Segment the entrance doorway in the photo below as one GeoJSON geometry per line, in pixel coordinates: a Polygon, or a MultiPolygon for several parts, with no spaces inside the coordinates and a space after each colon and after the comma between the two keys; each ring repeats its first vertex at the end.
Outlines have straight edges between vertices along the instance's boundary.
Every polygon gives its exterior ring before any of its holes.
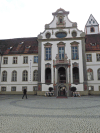
{"type": "Polygon", "coordinates": [[[61,83],[66,83],[66,72],[64,67],[60,67],[58,70],[58,82],[61,83]]]}
{"type": "Polygon", "coordinates": [[[58,89],[58,96],[66,96],[66,87],[65,86],[61,87],[63,86],[59,86],[58,89]]]}

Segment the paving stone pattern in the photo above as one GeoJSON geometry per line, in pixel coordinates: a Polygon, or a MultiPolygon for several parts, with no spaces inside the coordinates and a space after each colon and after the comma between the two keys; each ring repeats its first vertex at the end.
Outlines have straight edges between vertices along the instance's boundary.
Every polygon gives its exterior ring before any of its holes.
{"type": "Polygon", "coordinates": [[[28,95],[28,99],[21,99],[21,95],[0,95],[0,133],[100,133],[100,97],[98,96],[90,96],[78,97],[60,98],[50,97],[36,96],[28,95]]]}

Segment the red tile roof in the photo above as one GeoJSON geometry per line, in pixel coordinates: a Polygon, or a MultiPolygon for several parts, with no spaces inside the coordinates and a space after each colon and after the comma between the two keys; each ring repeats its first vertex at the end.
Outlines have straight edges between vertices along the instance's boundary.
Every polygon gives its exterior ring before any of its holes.
{"type": "Polygon", "coordinates": [[[33,37],[35,38],[20,38],[10,39],[4,40],[0,40],[0,50],[2,51],[2,55],[13,54],[33,54],[31,53],[35,54],[34,53],[38,54],[38,44],[37,37],[33,37]]]}
{"type": "Polygon", "coordinates": [[[85,44],[86,51],[100,51],[100,34],[94,34],[90,35],[86,35],[85,38],[86,46],[85,44]],[[91,44],[96,44],[94,46],[91,44]]]}

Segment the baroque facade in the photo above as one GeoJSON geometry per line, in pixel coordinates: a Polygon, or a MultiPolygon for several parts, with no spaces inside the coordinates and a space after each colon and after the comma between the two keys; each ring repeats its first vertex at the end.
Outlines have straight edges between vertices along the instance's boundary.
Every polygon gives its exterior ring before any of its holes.
{"type": "Polygon", "coordinates": [[[30,38],[18,38],[14,39],[0,40],[0,76],[1,78],[0,83],[1,85],[0,90],[0,94],[22,94],[23,87],[27,87],[28,94],[32,94],[43,95],[47,92],[49,87],[53,87],[55,96],[63,96],[62,89],[64,87],[67,93],[64,95],[70,96],[71,91],[71,87],[76,87],[79,92],[83,95],[94,94],[99,94],[100,92],[99,86],[100,86],[99,82],[100,78],[100,70],[99,66],[100,62],[100,43],[99,25],[93,16],[94,15],[90,15],[85,27],[85,32],[81,31],[77,28],[77,22],[71,22],[68,18],[69,12],[65,11],[65,10],[60,8],[56,12],[52,13],[54,18],[50,24],[46,24],[44,32],[39,34],[38,37],[30,38]]]}

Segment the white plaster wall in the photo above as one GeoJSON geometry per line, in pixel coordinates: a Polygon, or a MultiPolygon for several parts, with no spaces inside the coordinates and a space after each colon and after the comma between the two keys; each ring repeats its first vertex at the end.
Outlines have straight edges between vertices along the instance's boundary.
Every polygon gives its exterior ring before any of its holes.
{"type": "Polygon", "coordinates": [[[76,92],[77,91],[83,91],[83,84],[77,84],[79,85],[71,84],[72,88],[73,86],[77,88],[76,92]]]}
{"type": "Polygon", "coordinates": [[[93,26],[95,30],[95,32],[90,32],[90,28],[92,27],[86,27],[87,31],[87,34],[98,34],[99,33],[98,28],[98,26],[93,26]]]}
{"type": "Polygon", "coordinates": [[[80,33],[81,35],[82,31],[80,31],[76,28],[68,28],[66,29],[65,27],[62,31],[57,29],[52,29],[46,30],[40,35],[42,35],[42,39],[48,39],[46,37],[46,33],[48,33],[48,31],[51,35],[52,36],[50,38],[54,39],[52,38],[57,38],[56,35],[57,32],[66,32],[67,34],[68,35],[64,38],[74,38],[72,36],[72,32],[75,31],[77,32],[77,37],[80,37],[80,33]]]}
{"type": "MultiPolygon", "coordinates": [[[[34,70],[38,70],[38,63],[34,63],[34,57],[34,56],[38,56],[36,55],[16,55],[18,58],[18,64],[12,64],[13,56],[8,56],[8,64],[3,64],[3,57],[2,57],[1,72],[2,73],[5,69],[7,72],[7,82],[1,82],[1,85],[2,87],[5,86],[8,88],[5,90],[10,91],[11,91],[11,86],[16,86],[16,88],[17,86],[16,91],[20,91],[22,90],[22,86],[27,86],[28,90],[28,91],[32,91],[33,90],[33,86],[37,86],[38,82],[39,81],[33,81],[33,72],[34,70]],[[29,82],[29,61],[31,59],[33,60],[32,63],[32,82],[29,82]],[[28,71],[28,81],[22,81],[22,73],[25,69],[26,70],[28,71]],[[11,81],[12,75],[12,71],[13,71],[16,70],[17,72],[17,81],[15,82],[11,81]],[[28,56],[28,64],[23,64],[23,56],[28,56]],[[19,86],[21,87],[18,87],[19,86]]],[[[6,57],[5,55],[4,57],[6,57]]]]}
{"type": "MultiPolygon", "coordinates": [[[[49,25],[50,28],[56,28],[57,27],[56,23],[58,22],[58,18],[56,16],[51,23],[49,25]]],[[[64,20],[66,23],[65,27],[72,27],[72,22],[69,20],[67,15],[65,15],[64,20]]]]}
{"type": "Polygon", "coordinates": [[[98,91],[99,89],[100,84],[100,80],[98,80],[98,73],[97,72],[100,67],[100,61],[97,61],[96,58],[96,53],[92,53],[88,52],[90,53],[87,52],[86,54],[92,54],[92,62],[86,62],[87,68],[87,69],[91,68],[93,71],[93,80],[89,81],[88,82],[88,86],[94,86],[94,91],[98,91]]]}
{"type": "MultiPolygon", "coordinates": [[[[58,50],[57,43],[58,45],[59,41],[50,41],[47,43],[51,43],[52,45],[52,53],[51,51],[52,55],[52,60],[48,61],[44,60],[45,58],[45,53],[44,49],[45,50],[44,46],[45,42],[42,42],[42,54],[41,63],[42,61],[41,68],[41,83],[45,84],[43,83],[45,83],[45,64],[50,63],[51,65],[51,70],[52,76],[51,74],[52,78],[51,76],[52,80],[52,84],[53,82],[53,59],[54,61],[57,53],[58,55],[58,50]]],[[[83,75],[83,66],[82,51],[82,45],[80,40],[77,40],[77,42],[79,42],[78,46],[79,50],[78,48],[79,52],[79,60],[71,60],[71,83],[73,82],[72,67],[72,63],[76,62],[79,63],[79,75],[80,83],[83,83],[84,80],[83,75]]],[[[70,42],[71,44],[74,40],[67,40],[62,42],[65,43],[65,54],[67,54],[68,58],[68,60],[71,59],[71,46],[70,42]]],[[[46,86],[47,85],[42,85],[42,90],[44,91],[48,91],[46,86]]],[[[56,77],[55,81],[57,82],[57,71],[55,67],[55,79],[56,77]]],[[[68,71],[68,77],[69,75],[69,69],[68,71]]],[[[83,87],[82,88],[83,90],[83,87]]]]}

